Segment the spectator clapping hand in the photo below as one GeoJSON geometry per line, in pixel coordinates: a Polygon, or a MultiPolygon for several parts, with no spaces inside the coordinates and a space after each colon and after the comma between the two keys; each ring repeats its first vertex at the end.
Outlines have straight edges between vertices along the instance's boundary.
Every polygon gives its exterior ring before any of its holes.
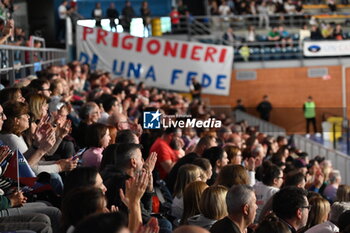
{"type": "Polygon", "coordinates": [[[58,137],[63,139],[63,138],[69,134],[72,128],[71,125],[71,121],[67,119],[67,121],[66,119],[62,126],[60,125],[58,125],[57,131],[57,135],[58,137]]]}
{"type": "Polygon", "coordinates": [[[43,151],[47,152],[54,146],[56,141],[55,132],[52,128],[50,128],[43,133],[43,137],[38,141],[39,146],[40,144],[39,149],[41,149],[43,151]]]}
{"type": "Polygon", "coordinates": [[[50,124],[48,123],[49,119],[49,115],[44,116],[46,117],[41,118],[33,134],[33,140],[35,145],[39,145],[40,141],[42,140],[45,135],[45,133],[46,135],[51,128],[52,131],[52,128],[50,124]]]}
{"type": "Polygon", "coordinates": [[[148,174],[144,171],[140,172],[142,173],[136,175],[136,177],[130,178],[130,179],[126,181],[125,186],[126,184],[125,192],[125,194],[121,188],[120,190],[120,196],[123,202],[129,209],[133,208],[133,205],[138,205],[139,207],[139,203],[148,185],[149,180],[148,178],[148,174]]]}
{"type": "Polygon", "coordinates": [[[157,218],[153,217],[152,217],[146,225],[144,225],[140,224],[139,228],[137,229],[136,233],[158,233],[159,231],[158,221],[157,218]]]}
{"type": "Polygon", "coordinates": [[[144,164],[144,168],[149,172],[152,173],[153,169],[154,170],[157,159],[157,154],[156,152],[152,152],[146,160],[144,164]]]}

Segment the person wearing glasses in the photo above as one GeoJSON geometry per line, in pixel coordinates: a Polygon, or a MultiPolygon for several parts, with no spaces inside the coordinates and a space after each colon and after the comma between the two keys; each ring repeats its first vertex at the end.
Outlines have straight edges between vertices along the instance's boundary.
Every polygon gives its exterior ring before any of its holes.
{"type": "Polygon", "coordinates": [[[303,189],[295,187],[290,186],[282,189],[274,195],[273,200],[273,211],[282,221],[289,229],[291,233],[295,233],[306,225],[308,219],[309,211],[312,208],[308,201],[307,196],[307,191],[303,189]]]}
{"type": "Polygon", "coordinates": [[[35,93],[44,95],[45,97],[50,98],[51,94],[50,86],[50,82],[48,80],[40,79],[35,79],[33,80],[32,80],[28,87],[31,91],[28,95],[33,94],[35,93]]]}
{"type": "MultiPolygon", "coordinates": [[[[321,231],[314,231],[315,227],[312,231],[311,229],[315,226],[319,225],[326,222],[328,219],[330,212],[331,209],[330,204],[328,200],[320,196],[315,196],[308,199],[311,206],[306,226],[301,230],[299,231],[300,233],[309,232],[310,229],[312,233],[313,232],[325,232],[320,229],[319,230],[321,231]]],[[[339,230],[337,231],[335,230],[331,232],[339,232],[339,230]]]]}
{"type": "Polygon", "coordinates": [[[263,171],[262,182],[258,182],[254,185],[254,189],[256,194],[258,208],[255,220],[255,222],[257,222],[260,216],[260,214],[263,209],[265,205],[268,201],[274,194],[278,192],[283,183],[283,171],[277,166],[269,163],[265,163],[263,167],[263,171]]]}

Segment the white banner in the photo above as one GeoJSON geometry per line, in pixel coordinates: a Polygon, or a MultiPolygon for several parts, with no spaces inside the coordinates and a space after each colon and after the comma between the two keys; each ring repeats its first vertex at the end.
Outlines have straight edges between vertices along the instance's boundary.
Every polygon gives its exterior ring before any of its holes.
{"type": "Polygon", "coordinates": [[[133,78],[137,81],[142,81],[151,86],[177,91],[188,92],[191,82],[193,76],[202,84],[202,93],[221,95],[229,95],[230,83],[233,59],[233,48],[228,46],[214,45],[182,41],[163,39],[165,38],[144,38],[134,37],[128,34],[110,32],[97,28],[82,27],[78,25],[76,34],[77,36],[77,58],[84,63],[89,63],[93,69],[102,69],[110,72],[114,76],[128,78],[133,78]]]}
{"type": "Polygon", "coordinates": [[[339,56],[350,55],[350,40],[342,40],[340,41],[304,41],[304,55],[307,56],[313,57],[322,56],[339,56]]]}

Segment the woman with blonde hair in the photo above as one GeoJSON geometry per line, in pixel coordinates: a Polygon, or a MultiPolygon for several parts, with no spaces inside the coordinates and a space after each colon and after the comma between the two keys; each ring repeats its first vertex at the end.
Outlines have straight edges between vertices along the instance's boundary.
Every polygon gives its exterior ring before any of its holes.
{"type": "Polygon", "coordinates": [[[232,165],[232,164],[226,166],[222,168],[216,180],[215,185],[222,185],[229,189],[233,185],[244,184],[248,184],[249,186],[250,180],[248,172],[243,166],[239,165],[232,165]]]}
{"type": "Polygon", "coordinates": [[[188,219],[188,224],[192,225],[196,225],[205,228],[209,230],[216,221],[221,219],[227,216],[226,196],[228,189],[221,185],[216,186],[212,186],[205,189],[201,197],[200,204],[199,203],[200,214],[192,217],[188,219]]]}
{"type": "Polygon", "coordinates": [[[203,192],[208,186],[205,182],[201,181],[196,181],[187,185],[184,192],[183,197],[184,208],[182,216],[180,223],[181,225],[186,224],[188,224],[188,218],[189,218],[200,213],[199,208],[200,199],[203,192]]]}
{"type": "Polygon", "coordinates": [[[183,201],[183,196],[186,186],[192,182],[197,181],[201,181],[203,174],[203,170],[198,166],[190,164],[186,164],[182,166],[181,166],[178,172],[177,177],[174,188],[173,196],[174,196],[171,213],[176,219],[180,219],[182,216],[184,206],[183,201]]]}
{"type": "Polygon", "coordinates": [[[326,222],[328,218],[330,211],[330,203],[325,199],[322,197],[316,196],[309,199],[309,204],[311,207],[309,211],[308,219],[306,225],[301,231],[301,232],[305,232],[309,229],[316,225],[326,222]]]}
{"type": "Polygon", "coordinates": [[[29,110],[31,114],[31,121],[34,122],[38,123],[39,120],[44,117],[48,114],[48,99],[44,95],[38,94],[33,94],[35,95],[31,95],[28,102],[29,102],[29,110]]]}

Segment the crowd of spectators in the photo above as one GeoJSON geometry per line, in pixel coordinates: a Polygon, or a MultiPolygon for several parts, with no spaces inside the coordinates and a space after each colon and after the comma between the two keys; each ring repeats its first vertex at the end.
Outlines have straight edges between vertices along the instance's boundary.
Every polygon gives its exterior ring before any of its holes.
{"type": "MultiPolygon", "coordinates": [[[[310,159],[308,154],[295,148],[284,135],[277,138],[267,135],[244,122],[237,122],[223,114],[216,114],[201,101],[200,95],[192,100],[182,95],[120,78],[115,79],[108,73],[101,71],[92,71],[88,65],[75,61],[63,66],[49,66],[34,77],[20,79],[15,84],[0,91],[0,139],[3,144],[0,148],[1,174],[0,231],[31,230],[35,232],[127,232],[184,232],[190,229],[200,232],[254,232],[261,233],[284,232],[320,232],[328,228],[335,232],[348,232],[350,202],[350,187],[342,183],[340,172],[333,167],[331,162],[319,156],[310,159]],[[204,120],[214,117],[222,122],[221,128],[166,128],[162,130],[144,129],[141,125],[143,121],[143,111],[157,111],[169,115],[190,115],[194,118],[204,120]],[[17,189],[16,180],[7,178],[8,163],[13,151],[23,154],[38,180],[46,189],[17,189]]],[[[266,95],[257,109],[272,108],[266,95]]],[[[240,101],[236,108],[245,108],[240,101]]],[[[261,111],[262,117],[268,118],[265,111],[261,111]]]]}
{"type": "MultiPolygon", "coordinates": [[[[250,232],[263,233],[284,232],[350,232],[350,186],[343,184],[340,172],[334,168],[330,161],[314,154],[311,160],[308,154],[299,150],[284,136],[274,137],[267,135],[245,122],[236,122],[225,114],[217,114],[202,102],[200,92],[191,99],[177,93],[162,90],[129,80],[114,77],[108,72],[91,70],[89,65],[73,61],[66,65],[46,67],[35,76],[18,79],[14,85],[5,87],[0,92],[0,231],[61,232],[65,233],[96,232],[210,232],[214,233],[231,232],[239,233],[250,232]],[[215,118],[222,122],[222,128],[177,128],[171,127],[161,130],[146,129],[142,127],[144,111],[157,111],[169,115],[189,115],[200,120],[215,118]],[[17,180],[7,177],[12,157],[23,154],[20,164],[28,164],[38,181],[33,187],[24,186],[18,187],[17,180]]],[[[21,29],[15,29],[11,20],[4,19],[0,37],[8,39],[15,32],[15,42],[23,42],[25,37],[21,29]]],[[[272,29],[271,38],[277,38],[278,46],[289,46],[288,34],[283,27],[272,29]]],[[[267,95],[257,107],[262,119],[268,120],[272,108],[267,95]]],[[[335,30],[324,34],[338,36],[342,29],[336,26],[335,30]]],[[[226,35],[229,40],[235,38],[232,30],[227,30],[226,35]]],[[[92,13],[98,16],[103,11],[97,6],[92,13]]],[[[236,109],[244,109],[242,102],[238,100],[236,109]]],[[[253,27],[249,28],[248,38],[252,38],[253,27]]]]}
{"type": "Polygon", "coordinates": [[[277,13],[296,14],[302,14],[303,12],[302,2],[298,1],[294,2],[290,0],[286,1],[235,1],[231,0],[227,1],[223,0],[224,1],[215,1],[215,0],[211,2],[210,13],[214,16],[219,16],[242,15],[256,15],[260,14],[267,15],[265,14],[272,15],[277,13]]]}
{"type": "Polygon", "coordinates": [[[0,3],[0,45],[5,44],[15,46],[22,46],[41,47],[42,43],[39,41],[30,41],[28,36],[23,28],[16,26],[15,22],[13,18],[13,15],[15,8],[13,5],[13,1],[9,0],[1,0],[0,3]]]}

